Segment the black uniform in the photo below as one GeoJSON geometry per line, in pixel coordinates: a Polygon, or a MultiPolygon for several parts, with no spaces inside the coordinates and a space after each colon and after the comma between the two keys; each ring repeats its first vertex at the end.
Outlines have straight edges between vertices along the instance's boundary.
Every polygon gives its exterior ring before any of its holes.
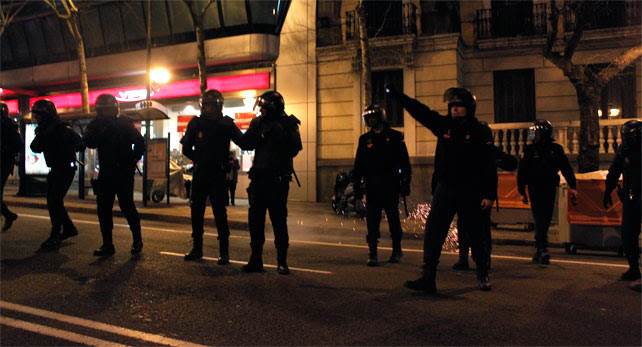
{"type": "Polygon", "coordinates": [[[255,270],[262,269],[262,248],[265,241],[265,236],[264,232],[266,211],[269,211],[270,219],[273,225],[278,264],[285,264],[289,242],[287,223],[287,202],[289,190],[289,184],[292,179],[293,167],[293,159],[302,148],[301,140],[298,128],[300,122],[295,116],[289,116],[281,111],[281,113],[261,115],[251,121],[248,131],[244,134],[241,148],[245,150],[255,150],[253,164],[249,172],[250,184],[247,189],[249,202],[249,223],[252,253],[248,270],[255,270]]]}
{"type": "Polygon", "coordinates": [[[523,156],[520,162],[517,176],[518,192],[525,197],[527,185],[535,227],[535,240],[538,251],[543,254],[547,251],[547,236],[554,209],[556,192],[560,179],[557,171],[561,171],[571,189],[576,189],[576,178],[562,147],[548,139],[544,139],[536,143],[527,145],[524,150],[523,156]]]}
{"type": "MultiPolygon", "coordinates": [[[[456,269],[464,269],[468,267],[468,256],[470,248],[470,237],[461,228],[459,220],[458,221],[458,238],[459,260],[456,269]]],[[[491,220],[491,209],[482,210],[482,217],[483,221],[482,228],[482,244],[486,250],[488,257],[488,266],[490,266],[490,257],[492,249],[491,220]]],[[[513,171],[517,169],[518,163],[516,158],[504,152],[500,149],[494,146],[491,146],[495,160],[496,167],[506,171],[513,171]]],[[[433,191],[435,184],[433,181],[433,191]]],[[[432,180],[435,180],[434,175],[432,180]]]]}
{"type": "MultiPolygon", "coordinates": [[[[237,145],[242,134],[235,124],[232,118],[226,116],[206,117],[202,116],[191,119],[188,125],[185,134],[181,140],[183,147],[183,154],[194,162],[194,167],[191,198],[191,209],[192,235],[196,247],[202,247],[202,239],[204,231],[204,213],[208,196],[211,203],[217,229],[219,242],[226,243],[220,250],[227,249],[227,241],[230,235],[227,218],[226,207],[228,197],[227,193],[226,174],[230,169],[228,160],[230,140],[234,140],[237,145]]],[[[228,255],[222,253],[222,257],[228,255]]]]}
{"type": "Polygon", "coordinates": [[[380,225],[382,208],[386,213],[390,232],[393,243],[393,248],[400,248],[402,233],[398,207],[401,183],[402,178],[406,184],[410,184],[411,170],[407,148],[403,139],[403,133],[390,128],[386,123],[381,132],[377,133],[373,130],[361,135],[355,158],[354,169],[354,178],[358,185],[363,176],[365,180],[367,200],[366,208],[367,212],[367,225],[368,231],[366,240],[369,245],[374,245],[376,259],[376,245],[380,237],[380,225]]]}
{"type": "MultiPolygon", "coordinates": [[[[633,146],[621,146],[618,150],[609,170],[606,180],[606,194],[610,194],[617,186],[620,175],[623,174],[623,187],[619,193],[623,206],[622,223],[621,230],[624,252],[629,262],[631,279],[640,278],[639,261],[640,252],[639,249],[639,237],[641,230],[641,161],[641,155],[640,142],[633,146]]],[[[623,275],[623,279],[627,279],[625,275],[623,275]]]]}
{"type": "Polygon", "coordinates": [[[16,161],[16,157],[22,150],[24,144],[17,124],[6,115],[2,115],[1,120],[1,155],[0,159],[1,173],[1,188],[0,192],[1,210],[2,216],[5,216],[5,223],[2,227],[3,231],[8,230],[15,219],[17,219],[17,215],[9,210],[3,199],[3,191],[8,178],[13,172],[16,161]]]}
{"type": "Polygon", "coordinates": [[[470,236],[474,259],[477,265],[478,277],[487,279],[486,266],[487,256],[485,247],[482,247],[482,211],[480,206],[483,199],[495,200],[497,188],[497,174],[491,147],[485,143],[485,127],[473,116],[457,119],[449,115],[443,116],[412,98],[403,95],[399,98],[406,110],[419,122],[431,130],[438,138],[434,164],[436,181],[431,208],[426,225],[426,235],[424,241],[424,267],[433,273],[439,261],[441,250],[454,216],[457,212],[461,230],[470,236]]]}
{"type": "Polygon", "coordinates": [[[31,150],[36,153],[43,152],[47,166],[52,168],[47,177],[47,205],[51,219],[52,229],[52,234],[57,234],[61,232],[61,226],[64,230],[64,234],[69,234],[76,235],[77,231],[68,215],[64,205],[64,198],[73,180],[77,168],[76,161],[76,152],[86,149],[80,137],[68,124],[59,120],[55,120],[49,123],[41,124],[36,128],[35,137],[30,146],[31,150]]]}
{"type": "Polygon", "coordinates": [[[134,178],[137,163],[145,152],[145,139],[135,127],[130,119],[124,116],[116,117],[98,117],[89,124],[82,138],[87,147],[97,149],[100,168],[97,185],[97,210],[104,246],[111,246],[113,250],[112,233],[113,225],[112,212],[115,196],[118,196],[118,201],[120,208],[128,223],[134,239],[134,243],[141,242],[141,235],[140,218],[133,200],[134,178]]]}

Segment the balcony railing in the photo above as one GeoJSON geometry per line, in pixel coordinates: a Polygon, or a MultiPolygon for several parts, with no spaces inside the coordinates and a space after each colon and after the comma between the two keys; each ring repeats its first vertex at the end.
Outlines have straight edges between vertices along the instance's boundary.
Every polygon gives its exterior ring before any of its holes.
{"type": "MultiPolygon", "coordinates": [[[[603,9],[599,9],[594,13],[586,16],[586,25],[585,29],[589,30],[621,27],[639,25],[641,24],[641,16],[642,6],[639,0],[631,1],[605,1],[601,2],[603,9]]],[[[568,9],[568,4],[565,3],[564,10],[564,27],[566,32],[575,31],[576,18],[574,13],[568,9]]]]}
{"type": "MultiPolygon", "coordinates": [[[[521,156],[526,145],[530,143],[528,139],[528,128],[532,123],[497,123],[490,125],[493,131],[494,144],[509,154],[517,156],[521,156]]],[[[565,122],[552,122],[555,141],[562,146],[567,154],[578,154],[579,146],[579,141],[580,121],[567,121],[565,122]]],[[[621,126],[631,119],[615,119],[611,120],[600,120],[600,154],[615,153],[622,141],[620,133],[621,126]]]]}
{"type": "Polygon", "coordinates": [[[521,36],[532,36],[536,35],[543,36],[547,35],[547,22],[546,3],[532,5],[530,2],[523,2],[513,6],[507,7],[484,9],[477,10],[477,15],[475,19],[475,23],[476,39],[482,39],[521,36]]]}
{"type": "MultiPolygon", "coordinates": [[[[400,12],[389,11],[391,12],[375,11],[367,14],[367,29],[369,38],[391,36],[396,36],[404,34],[417,34],[417,26],[416,22],[417,12],[416,6],[412,3],[405,3],[402,7],[400,12]]],[[[359,39],[358,18],[355,11],[346,11],[346,40],[359,39]]]]}

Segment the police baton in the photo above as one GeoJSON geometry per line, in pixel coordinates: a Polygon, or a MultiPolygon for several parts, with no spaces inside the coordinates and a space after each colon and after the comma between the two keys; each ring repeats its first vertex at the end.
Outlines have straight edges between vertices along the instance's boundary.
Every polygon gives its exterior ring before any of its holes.
{"type": "Polygon", "coordinates": [[[298,186],[301,187],[301,185],[297,175],[294,169],[292,169],[292,172],[294,176],[298,186]]]}
{"type": "Polygon", "coordinates": [[[406,216],[406,218],[409,218],[409,214],[407,205],[406,196],[403,196],[402,194],[403,205],[404,203],[404,208],[406,216]]]}

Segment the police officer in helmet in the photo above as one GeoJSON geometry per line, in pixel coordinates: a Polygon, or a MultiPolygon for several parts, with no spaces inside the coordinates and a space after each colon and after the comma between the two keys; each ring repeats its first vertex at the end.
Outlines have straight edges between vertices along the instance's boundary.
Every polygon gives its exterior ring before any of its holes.
{"type": "Polygon", "coordinates": [[[291,273],[287,264],[287,252],[289,245],[289,239],[287,227],[287,203],[289,187],[293,172],[293,159],[303,147],[298,129],[300,122],[294,115],[288,116],[284,111],[284,99],[277,91],[267,91],[257,98],[255,109],[259,108],[259,116],[251,121],[249,128],[243,137],[241,148],[245,150],[255,150],[255,155],[252,167],[249,172],[250,184],[247,190],[250,207],[248,215],[251,240],[251,254],[249,262],[241,268],[246,272],[263,272],[262,250],[265,239],[265,223],[266,211],[269,211],[271,221],[274,229],[275,245],[277,252],[277,273],[285,275],[291,273]]]}
{"type": "Polygon", "coordinates": [[[112,213],[113,205],[116,195],[121,210],[129,224],[133,239],[131,254],[136,255],[142,251],[143,245],[140,223],[140,218],[133,200],[134,178],[137,163],[145,152],[145,139],[135,127],[130,119],[119,114],[119,104],[115,97],[109,94],[102,94],[96,100],[95,109],[97,116],[88,126],[83,137],[83,141],[88,147],[97,149],[100,168],[97,187],[97,210],[103,242],[100,248],[96,249],[93,254],[100,257],[108,257],[115,253],[112,237],[113,224],[112,213]]]}
{"type": "Polygon", "coordinates": [[[227,191],[226,174],[229,169],[228,158],[230,139],[238,144],[242,134],[232,119],[222,114],[224,99],[220,92],[212,89],[204,92],[200,100],[201,115],[190,120],[185,133],[181,141],[183,154],[194,162],[194,168],[191,199],[191,212],[193,247],[191,251],[185,255],[184,259],[189,261],[202,259],[203,255],[204,216],[207,198],[210,199],[218,233],[219,247],[219,253],[218,264],[224,265],[229,263],[229,231],[226,208],[227,198],[227,191]]]}
{"type": "Polygon", "coordinates": [[[8,107],[4,102],[0,102],[1,114],[1,142],[0,146],[1,154],[0,160],[1,180],[0,200],[1,202],[1,213],[5,220],[2,231],[6,231],[11,227],[13,223],[18,217],[16,213],[11,212],[3,200],[3,191],[8,178],[13,172],[14,167],[16,163],[16,156],[22,151],[23,145],[23,141],[19,131],[19,127],[9,116],[9,111],[8,107]]]}
{"type": "Polygon", "coordinates": [[[78,235],[78,231],[71,220],[64,206],[64,198],[74,178],[77,166],[76,152],[80,151],[85,148],[79,135],[72,129],[70,125],[60,119],[55,106],[50,100],[42,99],[35,102],[31,109],[32,117],[38,125],[35,131],[35,137],[30,146],[31,150],[36,153],[44,153],[46,164],[52,169],[47,176],[47,204],[50,216],[52,227],[49,238],[41,246],[41,250],[46,251],[58,248],[62,240],[78,235]]]}
{"type": "Polygon", "coordinates": [[[398,99],[411,116],[432,131],[438,139],[435,155],[434,168],[436,172],[437,182],[434,192],[431,208],[426,225],[426,233],[424,241],[424,262],[422,276],[418,279],[404,283],[407,288],[432,293],[436,292],[436,272],[442,248],[454,215],[457,214],[460,226],[466,234],[470,236],[480,290],[487,291],[491,289],[488,273],[486,248],[482,246],[482,211],[490,208],[496,195],[497,185],[497,175],[491,149],[485,140],[485,127],[475,118],[476,102],[474,96],[466,88],[450,88],[444,92],[444,101],[448,106],[448,115],[444,116],[400,92],[393,85],[386,85],[386,91],[391,96],[398,99]]]}
{"type": "Polygon", "coordinates": [[[366,241],[369,247],[369,255],[368,266],[378,266],[377,246],[380,235],[381,210],[385,210],[392,239],[393,250],[388,263],[398,263],[403,255],[401,247],[402,230],[399,215],[399,195],[408,196],[410,192],[411,168],[407,149],[401,132],[391,129],[385,118],[385,109],[376,104],[366,107],[362,115],[365,123],[371,130],[360,136],[354,164],[355,197],[360,200],[363,194],[360,190],[362,176],[365,180],[367,200],[367,227],[368,231],[366,241]]]}
{"type": "Polygon", "coordinates": [[[561,171],[570,188],[569,196],[573,202],[577,196],[575,176],[562,147],[555,143],[552,135],[553,127],[549,121],[540,119],[535,121],[529,129],[529,137],[533,143],[526,146],[518,170],[517,178],[518,190],[525,205],[529,201],[526,195],[526,186],[528,186],[528,195],[530,199],[531,209],[535,224],[535,230],[536,252],[533,257],[533,262],[548,265],[550,261],[550,254],[547,248],[548,239],[547,235],[553,214],[555,202],[556,191],[560,181],[558,171],[561,171]]]}
{"type": "Polygon", "coordinates": [[[624,251],[630,268],[621,275],[621,280],[634,281],[641,278],[639,259],[640,255],[639,246],[639,237],[641,230],[641,156],[642,121],[635,119],[626,122],[621,128],[622,145],[617,149],[615,158],[610,166],[606,181],[606,187],[603,200],[604,208],[607,209],[612,205],[611,192],[618,186],[618,195],[622,203],[622,219],[621,232],[624,251]],[[623,186],[619,188],[618,183],[620,175],[623,175],[623,186]]]}

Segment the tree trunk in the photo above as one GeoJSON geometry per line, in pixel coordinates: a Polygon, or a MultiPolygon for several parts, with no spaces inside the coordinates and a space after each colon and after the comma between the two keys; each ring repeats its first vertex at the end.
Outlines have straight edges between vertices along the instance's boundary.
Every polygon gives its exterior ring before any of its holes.
{"type": "Polygon", "coordinates": [[[371,105],[372,101],[371,74],[370,53],[366,21],[365,9],[362,2],[360,2],[356,10],[358,19],[361,53],[361,62],[362,84],[365,106],[371,105]]]}
{"type": "Polygon", "coordinates": [[[205,37],[203,29],[203,16],[194,16],[195,24],[195,28],[197,44],[197,55],[201,96],[207,88],[207,80],[206,63],[205,48],[204,39],[205,37]]]}
{"type": "Polygon", "coordinates": [[[78,21],[78,16],[75,12],[70,19],[73,28],[77,51],[78,57],[79,70],[80,80],[80,87],[82,102],[83,113],[87,114],[90,113],[90,108],[88,92],[88,85],[87,68],[85,52],[84,47],[84,42],[83,38],[80,33],[78,21]]]}
{"type": "Polygon", "coordinates": [[[584,173],[599,170],[599,156],[600,136],[599,119],[597,111],[599,107],[600,91],[596,90],[594,86],[590,86],[575,84],[580,112],[580,120],[579,149],[577,158],[579,169],[579,173],[584,173]]]}

